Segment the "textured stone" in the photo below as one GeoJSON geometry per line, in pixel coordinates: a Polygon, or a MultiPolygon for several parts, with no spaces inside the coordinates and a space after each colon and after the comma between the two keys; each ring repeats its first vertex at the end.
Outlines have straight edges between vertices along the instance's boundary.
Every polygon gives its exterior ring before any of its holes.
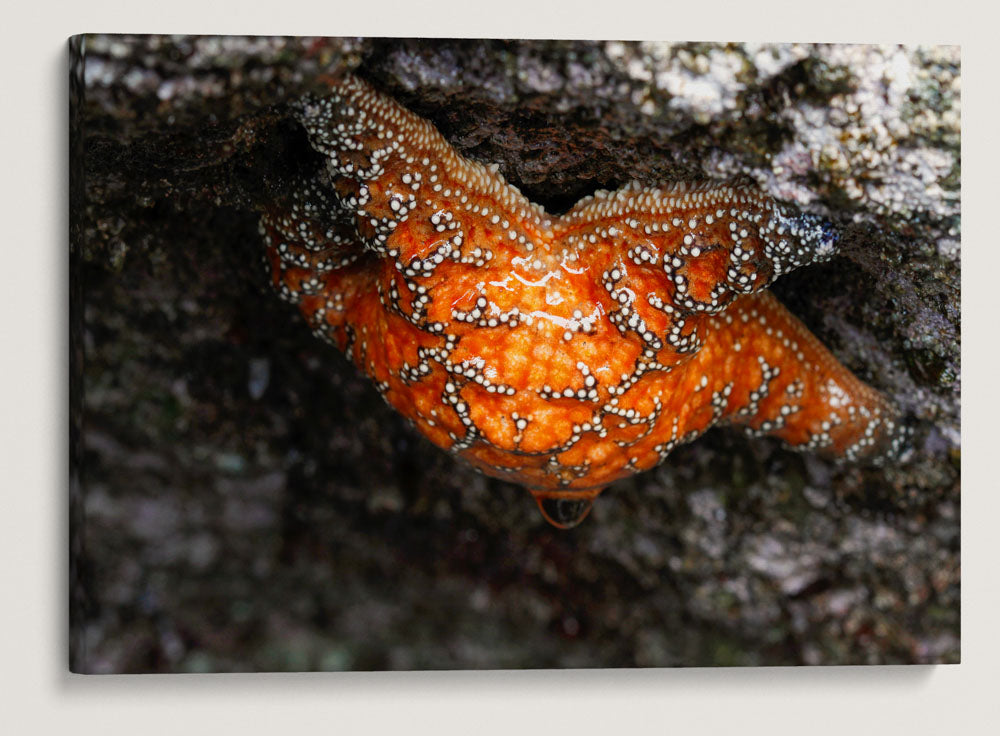
{"type": "Polygon", "coordinates": [[[85,671],[182,671],[311,668],[623,666],[957,661],[959,654],[959,195],[960,74],[957,49],[879,47],[461,41],[89,38],[74,83],[72,219],[74,407],[74,663],[85,671]],[[265,289],[252,206],[311,158],[300,131],[282,112],[282,101],[318,91],[318,73],[342,66],[356,72],[434,123],[464,155],[493,163],[530,198],[557,212],[598,188],[732,174],[749,174],[771,195],[830,218],[845,229],[845,255],[794,274],[775,286],[780,298],[853,370],[916,417],[916,450],[907,464],[880,469],[841,467],[782,449],[777,443],[711,432],[655,470],[609,487],[586,525],[566,534],[545,528],[518,488],[478,476],[417,437],[334,350],[317,343],[265,289]]]}

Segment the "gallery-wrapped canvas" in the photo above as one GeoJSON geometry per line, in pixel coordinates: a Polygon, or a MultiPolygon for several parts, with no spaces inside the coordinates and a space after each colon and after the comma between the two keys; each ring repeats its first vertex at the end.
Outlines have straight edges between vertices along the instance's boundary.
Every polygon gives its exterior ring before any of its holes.
{"type": "Polygon", "coordinates": [[[71,520],[70,667],[85,673],[948,663],[959,661],[960,342],[960,49],[848,45],[85,35],[70,39],[71,520]]]}

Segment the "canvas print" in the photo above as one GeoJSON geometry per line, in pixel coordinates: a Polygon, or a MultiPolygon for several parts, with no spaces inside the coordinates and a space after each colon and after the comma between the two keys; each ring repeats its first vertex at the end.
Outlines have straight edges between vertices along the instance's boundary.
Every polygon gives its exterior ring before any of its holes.
{"type": "Polygon", "coordinates": [[[960,50],[949,46],[83,35],[70,39],[71,511],[70,668],[85,673],[952,663],[960,660],[960,50]]]}

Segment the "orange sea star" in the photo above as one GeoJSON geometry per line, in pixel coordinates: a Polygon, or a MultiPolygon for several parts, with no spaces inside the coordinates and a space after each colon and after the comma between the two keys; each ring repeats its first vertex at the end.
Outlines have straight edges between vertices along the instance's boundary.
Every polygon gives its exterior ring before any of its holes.
{"type": "Polygon", "coordinates": [[[828,225],[813,216],[789,214],[749,183],[673,185],[647,190],[636,185],[586,198],[561,217],[549,216],[489,167],[461,157],[431,125],[356,78],[332,79],[329,97],[304,99],[293,108],[314,149],[326,158],[326,175],[299,184],[290,195],[265,207],[261,225],[274,285],[283,297],[297,304],[318,334],[332,341],[372,378],[384,398],[438,446],[450,450],[489,475],[522,484],[532,491],[548,521],[568,527],[582,519],[596,494],[616,479],[655,467],[676,446],[724,420],[754,433],[776,435],[795,447],[821,450],[850,459],[896,449],[902,434],[894,411],[881,395],[854,377],[764,288],[782,272],[832,256],[836,237],[828,225]]]}

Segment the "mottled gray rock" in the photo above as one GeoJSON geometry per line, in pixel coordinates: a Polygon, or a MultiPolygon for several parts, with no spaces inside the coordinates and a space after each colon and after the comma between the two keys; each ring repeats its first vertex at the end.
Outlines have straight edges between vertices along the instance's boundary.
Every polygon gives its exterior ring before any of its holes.
{"type": "Polygon", "coordinates": [[[958,49],[843,46],[89,36],[74,49],[71,250],[73,302],[73,664],[80,671],[648,666],[728,664],[951,662],[959,660],[960,74],[958,49]],[[479,476],[414,435],[340,355],[312,338],[302,320],[266,290],[253,206],[314,160],[281,104],[304,93],[323,93],[322,74],[350,68],[432,121],[465,154],[491,163],[533,199],[556,211],[600,187],[747,174],[774,196],[833,219],[846,233],[842,256],[784,278],[774,290],[849,367],[897,401],[914,420],[914,447],[907,462],[885,468],[843,467],[719,429],[678,450],[658,469],[608,488],[583,526],[565,533],[545,527],[524,490],[479,476]]]}

